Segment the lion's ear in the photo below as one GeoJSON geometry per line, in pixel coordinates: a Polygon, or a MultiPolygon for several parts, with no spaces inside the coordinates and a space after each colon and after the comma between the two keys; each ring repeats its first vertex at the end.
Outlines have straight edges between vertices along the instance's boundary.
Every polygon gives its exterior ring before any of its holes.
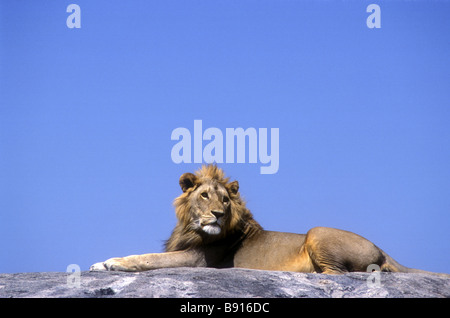
{"type": "Polygon", "coordinates": [[[230,193],[234,194],[234,195],[238,193],[239,188],[239,184],[238,181],[234,181],[229,183],[228,182],[227,187],[230,193]]]}
{"type": "Polygon", "coordinates": [[[180,178],[179,183],[181,188],[183,192],[185,192],[190,188],[194,186],[197,178],[194,174],[190,173],[184,173],[180,178]]]}

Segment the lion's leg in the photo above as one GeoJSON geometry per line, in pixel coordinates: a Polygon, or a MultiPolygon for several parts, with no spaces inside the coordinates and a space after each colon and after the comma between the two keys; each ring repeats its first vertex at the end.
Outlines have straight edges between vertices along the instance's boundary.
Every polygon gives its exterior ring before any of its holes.
{"type": "Polygon", "coordinates": [[[131,272],[139,271],[143,271],[160,268],[175,267],[193,267],[204,266],[204,258],[201,254],[192,250],[187,251],[181,251],[161,253],[155,253],[129,256],[120,258],[113,258],[109,259],[104,262],[96,263],[90,267],[90,271],[133,271],[131,272]]]}
{"type": "Polygon", "coordinates": [[[310,230],[307,234],[304,245],[303,250],[308,253],[314,267],[319,272],[330,274],[340,274],[352,271],[366,271],[367,267],[372,264],[376,264],[380,266],[384,262],[384,257],[380,249],[366,239],[354,233],[337,229],[321,227],[317,227],[310,230]]]}

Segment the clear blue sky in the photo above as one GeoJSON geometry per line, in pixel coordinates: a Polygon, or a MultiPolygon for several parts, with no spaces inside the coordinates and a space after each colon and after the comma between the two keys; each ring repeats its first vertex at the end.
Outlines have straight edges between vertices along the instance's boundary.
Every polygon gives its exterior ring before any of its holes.
{"type": "Polygon", "coordinates": [[[216,127],[225,133],[227,128],[279,128],[279,171],[275,174],[260,174],[260,163],[221,163],[230,178],[239,180],[241,192],[257,220],[265,229],[302,233],[315,226],[327,226],[353,231],[369,239],[405,266],[450,273],[450,1],[306,1],[294,0],[174,1],[0,0],[0,272],[65,271],[69,264],[77,264],[85,271],[92,263],[119,256],[160,251],[176,222],[171,201],[182,192],[177,184],[180,174],[197,169],[199,164],[173,163],[171,132],[180,126],[194,132],[194,120],[202,120],[203,128],[216,127]],[[368,4],[377,2],[381,9],[381,29],[369,29],[366,24],[368,4]],[[68,29],[66,7],[73,2],[81,7],[81,29],[68,29]]]}

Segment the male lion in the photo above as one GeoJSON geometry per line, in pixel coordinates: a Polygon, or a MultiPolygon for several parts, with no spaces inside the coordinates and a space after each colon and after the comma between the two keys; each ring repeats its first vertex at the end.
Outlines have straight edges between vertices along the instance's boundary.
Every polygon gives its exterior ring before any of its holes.
{"type": "Polygon", "coordinates": [[[266,270],[309,272],[332,274],[338,274],[354,271],[365,271],[371,263],[378,265],[382,271],[424,273],[428,272],[408,268],[399,264],[374,244],[362,237],[351,232],[331,228],[319,227],[312,228],[307,234],[298,234],[266,231],[257,223],[241,198],[237,181],[229,182],[229,178],[225,178],[223,171],[215,165],[202,166],[195,174],[185,173],[180,178],[179,183],[183,192],[174,202],[178,222],[165,245],[166,253],[156,253],[114,258],[92,265],[91,270],[140,271],[169,267],[235,267],[266,270]]]}

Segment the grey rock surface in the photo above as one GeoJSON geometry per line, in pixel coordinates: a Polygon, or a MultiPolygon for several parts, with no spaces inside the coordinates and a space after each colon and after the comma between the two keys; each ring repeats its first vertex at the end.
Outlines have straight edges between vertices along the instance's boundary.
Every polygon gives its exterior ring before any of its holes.
{"type": "Polygon", "coordinates": [[[425,297],[450,297],[450,279],[426,274],[379,273],[379,280],[372,280],[373,274],[365,273],[351,273],[343,275],[333,275],[236,269],[190,268],[168,268],[138,273],[114,272],[92,272],[70,273],[52,272],[0,274],[0,297],[147,297],[204,298],[247,298],[252,297],[279,298],[301,298],[310,297],[319,298],[363,297],[367,298],[382,297],[396,298],[425,297]],[[80,275],[78,280],[76,274],[80,275]]]}

